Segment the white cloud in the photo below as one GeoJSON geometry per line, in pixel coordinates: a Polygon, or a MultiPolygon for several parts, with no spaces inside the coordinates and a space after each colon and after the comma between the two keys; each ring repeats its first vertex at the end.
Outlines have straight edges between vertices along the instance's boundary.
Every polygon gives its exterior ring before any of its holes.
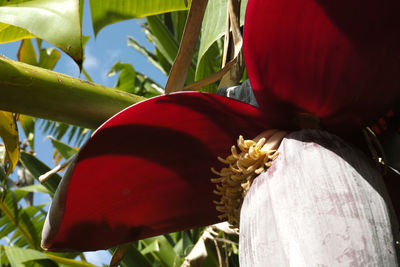
{"type": "Polygon", "coordinates": [[[109,49],[106,51],[107,57],[108,58],[110,62],[114,62],[120,55],[120,50],[113,49],[109,49]]]}
{"type": "Polygon", "coordinates": [[[98,59],[94,56],[93,56],[89,47],[87,46],[85,50],[85,57],[83,65],[86,70],[93,70],[99,67],[99,63],[98,59]]]}
{"type": "Polygon", "coordinates": [[[98,251],[88,252],[84,252],[85,258],[86,256],[87,261],[93,264],[98,266],[102,266],[104,264],[108,265],[110,262],[112,256],[111,255],[107,250],[100,250],[98,251]]]}

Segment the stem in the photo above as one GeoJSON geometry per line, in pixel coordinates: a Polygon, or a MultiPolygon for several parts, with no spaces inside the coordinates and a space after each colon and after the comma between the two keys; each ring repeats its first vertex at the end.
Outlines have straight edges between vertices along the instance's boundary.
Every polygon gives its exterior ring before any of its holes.
{"type": "Polygon", "coordinates": [[[190,8],[184,31],[181,41],[178,53],[174,62],[171,69],[167,83],[165,87],[165,92],[169,93],[177,91],[182,91],[185,83],[188,71],[193,55],[194,51],[201,29],[201,27],[205,11],[207,6],[208,0],[193,0],[190,8]]]}
{"type": "Polygon", "coordinates": [[[65,168],[69,165],[77,158],[78,154],[78,152],[77,152],[66,160],[66,161],[61,164],[57,165],[56,167],[49,171],[44,174],[40,175],[38,179],[41,184],[43,184],[47,182],[53,175],[65,168]]]}
{"type": "Polygon", "coordinates": [[[19,62],[0,56],[0,109],[46,119],[64,122],[88,128],[96,128],[114,114],[131,105],[145,99],[145,98],[124,92],[58,73],[19,62]]]}

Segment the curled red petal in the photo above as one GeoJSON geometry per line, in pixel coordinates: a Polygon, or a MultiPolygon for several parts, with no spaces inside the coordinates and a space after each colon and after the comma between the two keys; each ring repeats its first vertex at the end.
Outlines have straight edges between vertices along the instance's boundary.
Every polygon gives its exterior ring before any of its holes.
{"type": "Polygon", "coordinates": [[[262,114],[259,109],[243,103],[217,95],[191,92],[172,94],[154,98],[132,106],[113,117],[97,130],[87,144],[81,150],[76,164],[59,187],[44,228],[42,246],[49,250],[91,250],[102,249],[134,240],[161,234],[216,223],[218,214],[212,201],[218,199],[213,193],[214,185],[209,181],[212,176],[211,167],[221,167],[216,156],[227,156],[239,135],[251,138],[270,126],[281,127],[285,125],[271,124],[278,121],[276,116],[262,114]]]}
{"type": "Polygon", "coordinates": [[[399,94],[400,82],[400,22],[399,18],[400,2],[396,0],[377,1],[373,0],[340,0],[336,1],[324,0],[249,0],[247,10],[244,34],[244,48],[246,64],[250,80],[261,109],[268,111],[272,107],[285,113],[289,118],[300,112],[307,112],[321,118],[323,124],[330,130],[337,133],[357,130],[367,122],[378,117],[388,110],[393,103],[394,97],[399,94]]]}

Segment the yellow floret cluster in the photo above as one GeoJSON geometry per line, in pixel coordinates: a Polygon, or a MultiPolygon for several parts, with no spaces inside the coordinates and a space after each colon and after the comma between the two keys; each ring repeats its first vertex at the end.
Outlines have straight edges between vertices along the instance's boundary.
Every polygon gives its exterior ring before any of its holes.
{"type": "Polygon", "coordinates": [[[237,148],[234,144],[231,148],[231,155],[225,158],[218,157],[219,161],[227,165],[217,172],[214,168],[210,170],[219,177],[210,180],[216,184],[215,194],[221,197],[220,201],[215,201],[216,209],[223,213],[218,217],[222,220],[228,220],[232,227],[239,227],[240,217],[240,211],[244,197],[249,189],[254,179],[271,165],[273,160],[277,157],[278,153],[275,146],[268,145],[267,139],[264,137],[251,140],[244,140],[243,136],[240,136],[237,142],[237,148]]]}

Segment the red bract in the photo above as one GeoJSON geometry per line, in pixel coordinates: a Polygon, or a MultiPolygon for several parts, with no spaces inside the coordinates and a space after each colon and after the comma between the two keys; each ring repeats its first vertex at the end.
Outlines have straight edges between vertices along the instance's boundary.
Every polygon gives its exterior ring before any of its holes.
{"type": "Polygon", "coordinates": [[[245,58],[250,80],[261,109],[269,113],[271,109],[278,110],[286,116],[281,118],[289,120],[299,112],[307,112],[319,117],[323,125],[335,133],[346,134],[357,131],[369,121],[377,118],[377,114],[383,114],[390,106],[399,90],[400,74],[400,23],[398,19],[400,2],[395,0],[378,1],[344,0],[335,1],[323,0],[250,0],[247,9],[244,37],[245,58]]]}
{"type": "Polygon", "coordinates": [[[251,82],[261,109],[220,96],[204,93],[178,93],[154,98],[135,105],[116,115],[99,128],[85,147],[81,149],[76,165],[72,167],[59,187],[44,228],[42,246],[50,250],[91,250],[107,248],[117,244],[169,232],[215,223],[218,214],[212,202],[214,200],[211,167],[220,168],[216,156],[226,156],[239,135],[252,139],[265,129],[276,128],[292,131],[297,114],[305,112],[320,118],[324,127],[331,132],[348,136],[360,131],[365,124],[390,108],[398,91],[399,83],[399,21],[395,16],[400,4],[396,1],[351,0],[345,1],[285,0],[249,0],[246,18],[244,39],[245,57],[251,82]]]}
{"type": "Polygon", "coordinates": [[[42,247],[52,250],[90,250],[103,249],[118,244],[159,234],[216,223],[218,214],[212,201],[218,199],[213,193],[214,185],[210,180],[210,167],[221,167],[216,158],[227,154],[231,145],[241,133],[252,138],[265,128],[283,125],[274,125],[269,122],[278,121],[278,116],[266,116],[255,107],[217,95],[193,92],[191,93],[179,93],[153,98],[135,105],[121,112],[108,121],[96,131],[87,145],[82,148],[72,175],[67,174],[59,188],[52,206],[43,234],[42,247]]]}

